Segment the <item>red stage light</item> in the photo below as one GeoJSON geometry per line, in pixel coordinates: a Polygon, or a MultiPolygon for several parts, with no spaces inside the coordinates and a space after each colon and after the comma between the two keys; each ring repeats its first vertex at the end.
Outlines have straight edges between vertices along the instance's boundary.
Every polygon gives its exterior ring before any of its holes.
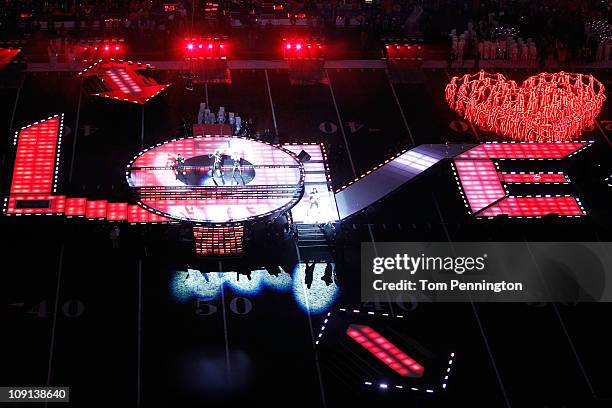
{"type": "Polygon", "coordinates": [[[546,143],[523,143],[489,143],[481,144],[461,154],[455,158],[454,162],[459,182],[462,187],[466,204],[477,217],[492,217],[503,214],[513,217],[539,217],[549,214],[557,214],[563,216],[582,216],[584,213],[577,198],[572,196],[557,196],[511,197],[501,182],[512,183],[532,183],[563,182],[567,181],[563,173],[551,174],[541,173],[521,174],[512,174],[500,173],[492,159],[561,159],[575,153],[589,144],[585,142],[546,143]]]}
{"type": "Polygon", "coordinates": [[[291,49],[292,47],[290,43],[289,42],[286,46],[287,49],[291,49]]]}
{"type": "Polygon", "coordinates": [[[198,46],[199,49],[202,49],[203,47],[202,43],[201,45],[200,43],[198,46]]]}
{"type": "Polygon", "coordinates": [[[419,364],[413,359],[404,353],[391,342],[369,326],[356,324],[350,324],[345,333],[396,372],[402,376],[409,377],[418,378],[422,377],[425,368],[419,364]]]}
{"type": "Polygon", "coordinates": [[[121,48],[118,46],[119,45],[115,46],[115,50],[117,51],[121,48]]]}
{"type": "Polygon", "coordinates": [[[188,50],[193,50],[194,46],[192,43],[188,43],[187,46],[188,50]]]}
{"type": "Polygon", "coordinates": [[[574,140],[587,127],[592,126],[606,98],[604,85],[591,75],[561,72],[557,73],[543,73],[530,77],[519,86],[515,81],[508,80],[501,74],[491,74],[481,71],[476,74],[452,78],[445,91],[448,105],[470,122],[482,128],[515,140],[545,142],[574,140]]]}
{"type": "Polygon", "coordinates": [[[302,48],[301,44],[297,43],[299,44],[296,44],[296,49],[299,50],[302,48]]]}
{"type": "Polygon", "coordinates": [[[54,177],[56,169],[56,146],[61,123],[60,117],[55,116],[25,128],[19,131],[17,150],[15,160],[11,189],[11,194],[28,193],[50,193],[54,191],[54,177]]]}
{"type": "Polygon", "coordinates": [[[212,49],[213,48],[213,44],[211,43],[209,43],[208,46],[209,49],[212,49]]]}
{"type": "Polygon", "coordinates": [[[218,46],[222,49],[224,48],[224,44],[222,43],[218,46]]]}
{"type": "Polygon", "coordinates": [[[106,51],[109,51],[110,47],[108,45],[104,47],[105,52],[106,51]]]}

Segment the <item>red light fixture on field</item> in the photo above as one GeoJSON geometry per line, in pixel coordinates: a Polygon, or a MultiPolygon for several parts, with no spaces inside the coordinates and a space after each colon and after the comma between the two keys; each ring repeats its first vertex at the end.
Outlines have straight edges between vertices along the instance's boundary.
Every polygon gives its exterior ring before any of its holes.
{"type": "Polygon", "coordinates": [[[318,40],[298,38],[290,38],[292,39],[285,38],[282,42],[283,55],[285,59],[322,59],[322,46],[318,40]]]}
{"type": "Polygon", "coordinates": [[[347,335],[369,351],[373,355],[400,375],[406,377],[421,378],[424,372],[424,367],[409,356],[371,327],[366,325],[350,324],[346,331],[347,335]]]}
{"type": "Polygon", "coordinates": [[[382,51],[383,58],[393,61],[403,60],[416,61],[422,61],[423,57],[423,47],[418,41],[418,40],[394,38],[383,38],[384,48],[382,51]]]}
{"type": "Polygon", "coordinates": [[[213,37],[197,37],[193,38],[186,38],[184,41],[184,46],[186,50],[186,57],[191,59],[194,58],[199,58],[216,59],[214,58],[226,59],[227,57],[226,51],[227,47],[225,42],[221,42],[225,38],[213,37]]]}

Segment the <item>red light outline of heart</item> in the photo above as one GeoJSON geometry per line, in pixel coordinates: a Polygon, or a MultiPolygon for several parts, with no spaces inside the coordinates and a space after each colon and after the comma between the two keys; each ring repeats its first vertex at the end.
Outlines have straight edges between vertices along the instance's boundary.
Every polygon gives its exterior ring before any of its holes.
{"type": "Polygon", "coordinates": [[[481,128],[517,141],[552,142],[575,140],[585,128],[592,126],[606,98],[604,85],[591,75],[561,72],[555,73],[542,73],[528,78],[519,86],[515,81],[506,79],[501,73],[490,74],[482,70],[475,74],[467,74],[462,77],[452,77],[445,90],[446,100],[450,107],[471,123],[481,128]]]}

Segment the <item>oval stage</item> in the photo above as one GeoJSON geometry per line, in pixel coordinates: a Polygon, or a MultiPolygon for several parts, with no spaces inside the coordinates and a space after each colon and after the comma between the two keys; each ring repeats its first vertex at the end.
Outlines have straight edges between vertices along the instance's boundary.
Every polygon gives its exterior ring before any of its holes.
{"type": "Polygon", "coordinates": [[[157,213],[174,219],[189,221],[199,224],[216,224],[240,222],[262,218],[290,209],[299,201],[304,192],[304,167],[295,154],[281,147],[251,139],[228,136],[212,136],[206,135],[168,141],[146,149],[134,158],[126,170],[127,182],[137,195],[139,204],[157,213]],[[221,168],[215,166],[215,153],[217,153],[221,168]],[[183,159],[178,162],[179,154],[183,159]]]}

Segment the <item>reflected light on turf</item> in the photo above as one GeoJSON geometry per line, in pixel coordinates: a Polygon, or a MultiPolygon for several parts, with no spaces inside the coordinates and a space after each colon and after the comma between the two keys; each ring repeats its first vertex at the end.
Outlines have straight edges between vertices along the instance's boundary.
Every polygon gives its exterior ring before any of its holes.
{"type": "Polygon", "coordinates": [[[334,283],[327,285],[321,278],[325,274],[326,263],[316,263],[314,269],[311,286],[309,289],[305,283],[306,264],[300,262],[296,267],[293,277],[293,289],[294,297],[303,310],[315,314],[319,314],[328,310],[333,304],[338,294],[338,286],[334,283]]]}
{"type": "MultiPolygon", "coordinates": [[[[285,272],[277,274],[276,276],[270,274],[265,271],[261,271],[263,276],[263,280],[266,286],[279,291],[287,291],[291,288],[292,284],[292,278],[290,274],[285,272]]],[[[261,272],[259,271],[253,271],[256,272],[261,272]]]]}
{"type": "Polygon", "coordinates": [[[262,276],[265,271],[257,270],[255,271],[251,271],[250,278],[246,275],[233,272],[224,273],[224,279],[234,291],[243,294],[255,294],[260,292],[262,288],[263,276],[262,276]]]}
{"type": "Polygon", "coordinates": [[[219,290],[223,281],[222,274],[215,272],[202,274],[199,270],[189,269],[187,272],[179,271],[175,273],[171,281],[171,291],[175,300],[181,302],[185,302],[194,297],[213,299],[219,295],[219,290]]]}
{"type": "Polygon", "coordinates": [[[193,298],[215,299],[219,296],[221,285],[227,282],[227,287],[234,292],[245,295],[252,294],[258,294],[266,287],[282,292],[292,290],[295,299],[303,311],[318,314],[327,311],[332,305],[338,294],[338,288],[335,283],[327,284],[321,278],[325,275],[326,263],[318,263],[314,265],[311,288],[308,288],[305,282],[306,266],[302,263],[295,267],[293,277],[283,271],[275,276],[270,274],[264,268],[251,271],[249,280],[247,275],[234,272],[209,272],[204,274],[197,270],[177,271],[171,281],[171,292],[175,300],[179,302],[185,302],[193,298]]]}

